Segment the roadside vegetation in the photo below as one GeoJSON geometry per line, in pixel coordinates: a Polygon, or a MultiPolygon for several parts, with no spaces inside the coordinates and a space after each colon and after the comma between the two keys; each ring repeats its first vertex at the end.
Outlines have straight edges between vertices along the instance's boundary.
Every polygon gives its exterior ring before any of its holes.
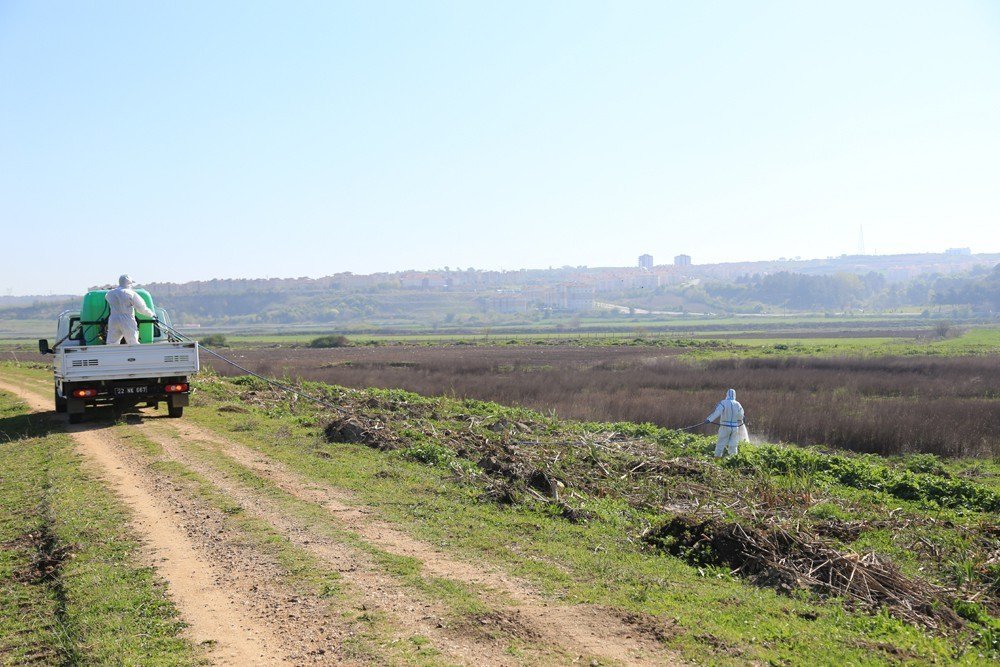
{"type": "Polygon", "coordinates": [[[127,512],[96,479],[83,469],[68,437],[52,429],[50,420],[29,414],[25,406],[0,393],[0,664],[12,665],[136,664],[187,665],[199,663],[199,650],[180,637],[182,625],[161,581],[139,559],[139,545],[128,531],[127,512]]]}
{"type": "MultiPolygon", "coordinates": [[[[546,361],[505,358],[506,347],[476,348],[449,366],[444,361],[460,346],[442,351],[409,347],[383,358],[384,349],[286,350],[261,371],[303,381],[303,390],[342,407],[334,412],[275,391],[256,378],[200,375],[189,418],[286,465],[315,484],[347,489],[379,516],[422,539],[474,562],[494,563],[532,583],[558,603],[589,602],[610,609],[690,660],[722,664],[771,663],[887,664],[908,663],[988,664],[1000,658],[1000,462],[988,422],[965,440],[944,440],[940,450],[920,446],[905,420],[879,425],[879,412],[865,412],[867,405],[920,406],[938,401],[975,405],[995,424],[999,380],[994,359],[987,356],[854,357],[776,356],[690,359],[681,351],[650,359],[644,348],[624,349],[621,358],[593,357],[594,349],[532,348],[546,361]],[[823,422],[834,434],[853,425],[867,455],[826,449],[828,435],[816,435],[818,447],[746,444],[738,457],[712,461],[713,438],[664,428],[637,414],[602,416],[594,411],[652,395],[651,410],[690,405],[696,416],[682,425],[701,420],[729,383],[739,387],[755,428],[768,415],[794,414],[793,397],[803,397],[803,417],[822,409],[855,421],[823,422]],[[285,367],[286,352],[354,355],[309,373],[316,360],[285,367]],[[362,385],[413,382],[430,397],[398,389],[349,389],[337,372],[362,385]],[[487,385],[489,397],[521,406],[478,400],[464,389],[487,385]],[[588,411],[566,421],[574,405],[588,411]]],[[[213,448],[192,444],[192,454],[232,478],[243,480],[303,516],[316,516],[213,448]]],[[[925,411],[926,433],[942,439],[966,413],[925,411]]],[[[28,363],[4,367],[25,377],[43,378],[46,372],[28,363]]],[[[311,564],[310,582],[322,582],[322,569],[311,564]]],[[[457,606],[467,593],[450,592],[457,606]]],[[[418,576],[408,585],[427,586],[418,576]]]]}
{"type": "Polygon", "coordinates": [[[877,664],[904,661],[988,662],[1000,649],[997,510],[1000,506],[1000,466],[990,461],[943,460],[929,455],[894,458],[844,456],[791,447],[751,446],[720,467],[707,459],[713,441],[648,425],[565,422],[525,410],[471,400],[431,399],[400,391],[355,391],[316,384],[305,387],[345,406],[343,415],[319,414],[249,378],[204,379],[195,418],[283,462],[316,481],[350,488],[387,517],[418,535],[473,558],[502,563],[563,601],[607,604],[655,628],[666,644],[694,658],[722,662],[766,661],[877,664]]]}

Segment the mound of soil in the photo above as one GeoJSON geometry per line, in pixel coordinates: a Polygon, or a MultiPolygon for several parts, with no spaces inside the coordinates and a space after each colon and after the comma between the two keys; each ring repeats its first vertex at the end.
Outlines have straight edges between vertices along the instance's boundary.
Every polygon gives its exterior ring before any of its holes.
{"type": "Polygon", "coordinates": [[[382,450],[391,450],[397,447],[397,439],[382,422],[365,418],[358,415],[341,415],[331,420],[324,428],[324,435],[327,442],[336,443],[362,444],[382,450]]]}

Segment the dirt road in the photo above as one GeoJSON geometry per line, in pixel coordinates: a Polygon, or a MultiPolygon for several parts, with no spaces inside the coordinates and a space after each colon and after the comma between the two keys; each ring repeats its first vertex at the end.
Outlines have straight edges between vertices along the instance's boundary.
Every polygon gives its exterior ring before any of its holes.
{"type": "MultiPolygon", "coordinates": [[[[460,664],[630,664],[680,664],[647,630],[604,609],[588,605],[562,605],[547,599],[528,584],[488,564],[468,562],[421,541],[379,518],[377,507],[367,507],[346,490],[308,480],[269,457],[189,420],[171,420],[150,411],[130,418],[125,428],[100,419],[67,429],[82,455],[133,512],[132,528],[146,544],[148,561],[168,583],[170,594],[187,624],[190,638],[209,647],[208,658],[218,665],[275,664],[330,664],[416,661],[414,656],[437,655],[436,662],[460,664]],[[317,569],[336,573],[339,595],[324,596],[295,585],[286,561],[288,553],[300,554],[317,569]],[[487,606],[461,614],[433,593],[427,582],[440,582],[474,592],[487,606]],[[402,557],[417,564],[418,580],[393,571],[385,563],[402,557]],[[239,509],[237,521],[205,498],[221,498],[239,509]],[[197,480],[197,487],[177,480],[197,480]],[[279,543],[283,552],[267,547],[279,543]]],[[[19,396],[36,412],[63,419],[51,412],[51,384],[20,377],[0,378],[0,389],[19,396]]]]}

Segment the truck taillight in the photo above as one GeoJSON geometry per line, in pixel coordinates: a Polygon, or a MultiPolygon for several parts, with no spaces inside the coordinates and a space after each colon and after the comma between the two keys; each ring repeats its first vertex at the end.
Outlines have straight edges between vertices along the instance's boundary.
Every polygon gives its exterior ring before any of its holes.
{"type": "Polygon", "coordinates": [[[77,398],[88,398],[97,396],[97,390],[89,388],[84,389],[77,389],[72,392],[72,395],[77,398]]]}
{"type": "Polygon", "coordinates": [[[176,384],[169,384],[165,385],[164,390],[167,393],[179,393],[188,391],[189,387],[188,383],[178,383],[176,384]]]}

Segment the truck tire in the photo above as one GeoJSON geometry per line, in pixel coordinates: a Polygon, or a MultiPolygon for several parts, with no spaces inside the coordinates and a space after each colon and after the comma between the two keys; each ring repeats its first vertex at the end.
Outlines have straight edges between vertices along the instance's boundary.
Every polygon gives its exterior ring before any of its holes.
{"type": "Polygon", "coordinates": [[[180,418],[183,416],[184,406],[179,406],[175,407],[173,406],[168,406],[168,416],[171,418],[180,418]]]}
{"type": "Polygon", "coordinates": [[[58,390],[54,388],[54,397],[55,411],[58,413],[67,413],[67,400],[59,395],[58,390]]]}
{"type": "Polygon", "coordinates": [[[80,424],[83,420],[83,413],[70,413],[68,419],[70,424],[80,424]]]}

